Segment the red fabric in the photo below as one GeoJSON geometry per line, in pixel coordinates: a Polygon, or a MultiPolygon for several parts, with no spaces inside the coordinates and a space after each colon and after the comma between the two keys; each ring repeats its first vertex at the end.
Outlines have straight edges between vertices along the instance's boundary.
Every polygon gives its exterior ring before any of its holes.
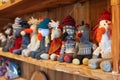
{"type": "Polygon", "coordinates": [[[22,41],[22,37],[18,37],[20,38],[16,38],[14,42],[14,47],[10,48],[9,49],[10,53],[11,52],[12,54],[13,50],[19,49],[21,47],[22,41]]]}
{"type": "Polygon", "coordinates": [[[31,29],[25,29],[24,31],[25,33],[29,33],[29,34],[33,32],[33,30],[31,29]]]}
{"type": "Polygon", "coordinates": [[[65,25],[75,26],[75,20],[69,15],[63,20],[62,24],[65,25]]]}
{"type": "Polygon", "coordinates": [[[42,34],[40,33],[38,33],[38,40],[42,40],[42,34]]]}
{"type": "Polygon", "coordinates": [[[47,52],[50,54],[54,53],[58,55],[60,54],[61,46],[62,46],[62,42],[60,38],[55,38],[57,39],[52,40],[49,51],[47,52]]]}

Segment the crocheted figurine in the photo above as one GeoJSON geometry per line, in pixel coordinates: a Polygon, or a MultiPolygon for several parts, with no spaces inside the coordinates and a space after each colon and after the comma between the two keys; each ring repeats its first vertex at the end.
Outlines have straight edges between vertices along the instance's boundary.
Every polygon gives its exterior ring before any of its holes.
{"type": "Polygon", "coordinates": [[[37,26],[38,30],[38,39],[40,42],[39,48],[35,51],[31,51],[31,54],[30,54],[32,58],[41,59],[49,59],[49,55],[48,52],[50,43],[49,39],[49,35],[50,31],[48,25],[48,24],[50,21],[50,19],[48,18],[46,18],[37,26]]]}
{"type": "Polygon", "coordinates": [[[13,28],[11,23],[8,24],[4,27],[4,31],[7,36],[7,40],[6,44],[2,49],[2,51],[7,52],[8,52],[10,47],[11,49],[14,45],[14,39],[15,41],[13,34],[13,28]]]}
{"type": "Polygon", "coordinates": [[[60,50],[62,45],[62,41],[60,37],[61,37],[61,31],[60,26],[58,21],[56,22],[52,20],[51,21],[49,24],[50,27],[52,28],[51,33],[51,42],[50,47],[48,53],[50,55],[50,59],[53,60],[57,60],[57,55],[61,54],[60,53],[60,50]]]}
{"type": "Polygon", "coordinates": [[[21,33],[22,35],[29,34],[31,35],[31,39],[29,44],[26,49],[23,49],[22,51],[22,55],[28,57],[26,56],[30,56],[30,52],[32,51],[36,51],[38,49],[40,41],[38,40],[37,35],[37,26],[39,22],[39,20],[33,18],[33,17],[27,22],[30,24],[30,28],[26,29],[24,29],[21,33]]]}
{"type": "Polygon", "coordinates": [[[89,26],[83,23],[83,24],[78,27],[78,34],[79,42],[80,43],[76,44],[76,51],[75,58],[73,60],[73,64],[84,64],[83,61],[84,58],[88,58],[88,59],[92,58],[92,49],[93,45],[89,40],[89,32],[90,34],[89,30],[89,26]]]}
{"type": "MultiPolygon", "coordinates": [[[[26,33],[26,34],[22,36],[22,43],[21,48],[14,50],[13,49],[13,53],[20,55],[23,49],[26,49],[28,45],[30,42],[30,34],[26,33]]],[[[23,19],[20,23],[21,26],[23,30],[24,30],[30,27],[27,21],[23,21],[23,19]]]]}
{"type": "Polygon", "coordinates": [[[74,19],[70,16],[68,16],[63,20],[62,25],[63,23],[63,33],[62,37],[63,37],[62,45],[60,53],[60,57],[59,55],[58,60],[60,62],[64,62],[64,61],[68,63],[72,62],[73,57],[76,51],[75,46],[76,48],[75,34],[75,23],[74,19]]]}
{"type": "Polygon", "coordinates": [[[107,11],[103,12],[99,19],[99,23],[96,33],[96,40],[99,44],[95,51],[93,53],[93,59],[90,59],[88,63],[88,66],[93,69],[99,68],[100,67],[103,71],[107,71],[108,72],[112,70],[111,57],[112,59],[111,52],[111,25],[110,27],[111,21],[111,13],[107,11]],[[101,58],[96,58],[100,55],[98,54],[101,54],[101,58]]]}
{"type": "Polygon", "coordinates": [[[19,49],[21,47],[22,39],[20,32],[22,31],[22,26],[20,24],[21,20],[22,22],[21,18],[17,18],[19,17],[15,18],[15,21],[13,25],[12,24],[13,30],[13,34],[15,38],[14,45],[11,49],[10,47],[9,50],[12,54],[13,50],[19,49]]]}
{"type": "Polygon", "coordinates": [[[0,50],[2,50],[2,48],[6,45],[7,39],[5,35],[6,34],[0,33],[0,39],[1,43],[0,48],[1,46],[0,50]]]}

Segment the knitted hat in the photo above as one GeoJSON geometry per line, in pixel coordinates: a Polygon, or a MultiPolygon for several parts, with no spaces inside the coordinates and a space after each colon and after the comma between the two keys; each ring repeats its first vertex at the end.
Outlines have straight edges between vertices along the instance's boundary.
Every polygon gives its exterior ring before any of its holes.
{"type": "Polygon", "coordinates": [[[75,26],[75,21],[69,14],[63,21],[62,23],[64,27],[66,25],[75,26]]]}
{"type": "Polygon", "coordinates": [[[51,20],[49,18],[45,18],[37,27],[38,28],[44,29],[48,29],[48,27],[49,29],[48,24],[51,20]]]}
{"type": "Polygon", "coordinates": [[[110,11],[107,11],[107,10],[103,12],[99,18],[98,21],[105,20],[110,20],[110,22],[112,17],[110,11]]]}

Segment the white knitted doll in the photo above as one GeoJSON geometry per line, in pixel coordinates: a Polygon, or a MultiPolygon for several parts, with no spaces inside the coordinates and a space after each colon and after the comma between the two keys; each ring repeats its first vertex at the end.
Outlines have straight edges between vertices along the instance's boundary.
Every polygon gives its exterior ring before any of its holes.
{"type": "Polygon", "coordinates": [[[98,47],[96,49],[93,53],[93,59],[90,59],[88,65],[90,68],[95,69],[100,67],[103,71],[111,71],[112,70],[111,57],[112,59],[111,52],[111,25],[110,27],[111,21],[111,14],[109,12],[105,11],[101,16],[99,19],[99,23],[96,33],[96,39],[98,43],[98,47]],[[101,54],[101,58],[98,58],[99,54],[101,54]]]}
{"type": "Polygon", "coordinates": [[[39,22],[39,20],[35,19],[33,17],[27,22],[31,25],[29,29],[26,29],[20,33],[23,35],[27,34],[25,33],[30,33],[31,34],[31,38],[30,43],[27,47],[27,48],[22,51],[22,55],[25,56],[29,56],[30,55],[30,51],[36,51],[38,49],[40,41],[38,40],[37,35],[37,26],[39,22]]]}

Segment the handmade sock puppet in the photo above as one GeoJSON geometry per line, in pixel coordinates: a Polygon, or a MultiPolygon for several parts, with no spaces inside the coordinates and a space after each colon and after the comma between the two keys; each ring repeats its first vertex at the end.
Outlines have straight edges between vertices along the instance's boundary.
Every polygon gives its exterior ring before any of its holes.
{"type": "Polygon", "coordinates": [[[20,33],[24,36],[26,34],[30,34],[31,36],[30,42],[26,49],[23,49],[22,51],[22,55],[28,57],[26,56],[30,56],[30,52],[32,51],[36,51],[38,49],[40,42],[37,37],[37,25],[41,22],[39,20],[32,17],[28,22],[30,24],[30,28],[26,29],[25,29],[20,33]]]}
{"type": "Polygon", "coordinates": [[[99,19],[99,23],[97,28],[96,31],[96,40],[98,43],[98,47],[94,50],[93,55],[93,59],[90,59],[88,62],[88,66],[93,69],[99,68],[99,67],[104,71],[108,71],[106,72],[112,71],[112,64],[111,60],[112,62],[111,57],[112,59],[111,52],[111,13],[107,11],[104,11],[101,15],[99,19]],[[101,58],[98,58],[99,54],[101,54],[101,58]]]}
{"type": "Polygon", "coordinates": [[[20,33],[22,30],[22,26],[20,24],[21,20],[22,22],[21,18],[17,18],[19,17],[15,18],[15,21],[13,25],[12,24],[13,30],[13,35],[15,38],[13,47],[9,48],[9,50],[12,54],[13,52],[13,50],[19,49],[21,47],[22,41],[22,37],[20,33]]]}
{"type": "Polygon", "coordinates": [[[75,23],[74,19],[70,16],[67,16],[63,21],[62,23],[63,27],[63,33],[62,38],[63,36],[62,40],[63,38],[62,43],[62,45],[60,53],[60,57],[59,55],[58,60],[60,62],[64,62],[64,61],[68,63],[72,62],[73,57],[76,51],[75,47],[76,47],[75,35],[75,31],[76,27],[75,28],[75,23]]]}
{"type": "Polygon", "coordinates": [[[51,23],[50,21],[49,25],[52,29],[51,30],[51,42],[50,47],[48,53],[50,55],[50,59],[53,60],[57,60],[57,56],[60,55],[60,51],[62,44],[61,33],[61,29],[60,25],[58,21],[54,22],[56,21],[51,20],[51,23]]]}
{"type": "Polygon", "coordinates": [[[93,44],[90,42],[89,37],[90,32],[89,31],[89,26],[87,26],[87,25],[83,23],[83,24],[78,27],[78,34],[79,42],[80,43],[76,44],[76,51],[75,58],[73,60],[73,64],[82,64],[83,63],[83,59],[86,58],[90,59],[91,57],[92,59],[92,48],[93,44]]]}
{"type": "Polygon", "coordinates": [[[35,51],[31,51],[30,57],[31,56],[32,58],[41,59],[49,59],[49,55],[48,52],[50,44],[49,37],[50,30],[48,25],[50,21],[50,19],[48,18],[46,18],[37,26],[38,30],[38,39],[40,42],[39,48],[35,51]]]}
{"type": "Polygon", "coordinates": [[[0,33],[0,42],[1,40],[0,50],[2,50],[2,48],[6,45],[7,39],[5,35],[6,34],[0,33]]]}
{"type": "MultiPolygon", "coordinates": [[[[28,45],[30,42],[30,34],[26,33],[26,34],[22,36],[22,43],[20,48],[18,49],[13,50],[13,53],[20,55],[23,49],[26,49],[28,45]]],[[[20,23],[20,24],[22,28],[22,30],[24,30],[30,27],[27,21],[23,21],[23,19],[20,23]]]]}
{"type": "Polygon", "coordinates": [[[13,28],[11,23],[9,23],[4,27],[4,31],[7,36],[7,40],[6,44],[2,49],[2,51],[6,52],[10,51],[8,50],[14,46],[14,41],[15,39],[13,35],[13,28]]]}

